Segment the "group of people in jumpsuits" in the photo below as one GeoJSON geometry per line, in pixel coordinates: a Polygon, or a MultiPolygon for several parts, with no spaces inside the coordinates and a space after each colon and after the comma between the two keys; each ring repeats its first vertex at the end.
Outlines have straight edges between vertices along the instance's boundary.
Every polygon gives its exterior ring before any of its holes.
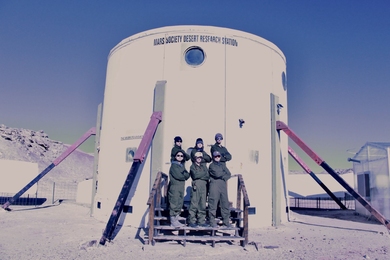
{"type": "Polygon", "coordinates": [[[188,226],[193,228],[198,227],[218,227],[215,220],[218,203],[220,204],[222,218],[224,227],[232,227],[229,220],[230,212],[227,188],[227,180],[231,177],[231,173],[226,166],[226,162],[231,160],[232,156],[222,144],[223,136],[219,132],[215,136],[215,144],[211,146],[210,152],[211,156],[204,151],[204,144],[201,138],[197,139],[190,155],[185,152],[182,148],[182,138],[177,135],[174,139],[175,144],[171,151],[171,165],[169,173],[169,183],[168,190],[169,210],[171,226],[176,227],[181,227],[186,226],[179,221],[186,219],[180,216],[184,200],[185,181],[191,177],[192,181],[191,201],[189,209],[188,226]],[[192,163],[189,173],[186,169],[184,163],[191,159],[192,163]],[[208,197],[209,217],[209,223],[206,222],[206,205],[208,197]],[[210,163],[208,167],[206,163],[210,163]]]}

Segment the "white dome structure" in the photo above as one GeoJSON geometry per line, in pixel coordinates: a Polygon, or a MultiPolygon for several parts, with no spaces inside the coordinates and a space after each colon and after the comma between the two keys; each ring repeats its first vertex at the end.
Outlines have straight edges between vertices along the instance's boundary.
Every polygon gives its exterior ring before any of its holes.
{"type": "MultiPolygon", "coordinates": [[[[232,155],[232,160],[226,163],[232,174],[242,174],[249,197],[252,209],[248,224],[252,228],[272,225],[273,212],[272,167],[273,158],[272,153],[273,145],[272,96],[277,97],[278,107],[284,107],[277,114],[279,120],[287,123],[287,110],[286,59],[280,49],[272,43],[256,35],[232,29],[207,26],[170,26],[146,31],[132,36],[123,40],[110,51],[108,61],[101,134],[98,170],[98,187],[94,204],[94,216],[103,221],[108,220],[122,186],[131,166],[133,155],[139,144],[154,110],[161,110],[163,115],[146,160],[143,165],[142,173],[135,182],[127,200],[133,212],[125,214],[125,223],[142,228],[147,225],[147,199],[158,170],[168,174],[170,166],[170,154],[175,136],[182,136],[184,150],[194,147],[196,138],[203,138],[206,153],[210,154],[210,146],[215,143],[215,133],[223,133],[223,143],[232,155]]],[[[237,178],[232,178],[229,182],[229,201],[236,201],[237,178]]],[[[284,192],[281,188],[276,195],[282,203],[277,204],[280,212],[285,212],[284,192]]],[[[287,137],[283,135],[280,140],[281,153],[287,157],[287,137]]],[[[286,158],[282,157],[282,171],[287,173],[288,163],[286,158]]],[[[282,213],[280,221],[286,221],[286,214],[282,213]]],[[[189,169],[192,161],[188,161],[185,166],[189,169]]]]}

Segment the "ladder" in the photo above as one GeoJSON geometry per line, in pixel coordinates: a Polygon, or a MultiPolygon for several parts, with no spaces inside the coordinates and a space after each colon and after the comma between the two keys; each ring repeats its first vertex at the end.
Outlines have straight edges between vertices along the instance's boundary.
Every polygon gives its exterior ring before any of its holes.
{"type": "MultiPolygon", "coordinates": [[[[150,194],[147,204],[149,207],[149,222],[146,243],[154,246],[157,241],[177,241],[185,246],[187,241],[211,242],[213,248],[216,242],[225,241],[231,242],[238,241],[244,248],[248,243],[248,209],[250,205],[248,196],[242,176],[238,174],[231,176],[238,178],[236,208],[230,207],[231,219],[235,226],[229,228],[220,226],[216,227],[190,227],[186,226],[178,228],[170,226],[169,219],[169,210],[167,207],[167,196],[168,176],[164,173],[158,172],[157,176],[150,194]],[[241,204],[243,207],[241,210],[241,204]]],[[[184,206],[183,215],[188,215],[188,210],[184,206]]]]}

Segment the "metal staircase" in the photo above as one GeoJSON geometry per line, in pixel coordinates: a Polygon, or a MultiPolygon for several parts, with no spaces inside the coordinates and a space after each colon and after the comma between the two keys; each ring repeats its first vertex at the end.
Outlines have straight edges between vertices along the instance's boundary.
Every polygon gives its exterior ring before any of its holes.
{"type": "MultiPolygon", "coordinates": [[[[243,246],[248,245],[248,208],[250,205],[242,175],[239,174],[231,176],[238,178],[236,207],[230,206],[232,227],[229,228],[220,226],[214,227],[190,227],[186,226],[178,228],[170,226],[169,219],[169,210],[167,204],[167,198],[168,176],[160,171],[156,178],[147,203],[149,206],[149,221],[147,238],[145,239],[146,243],[153,245],[158,241],[177,241],[186,247],[186,241],[196,241],[205,243],[210,242],[214,248],[216,242],[225,241],[231,243],[237,241],[243,246]]],[[[181,217],[188,217],[188,205],[183,205],[181,217]]]]}

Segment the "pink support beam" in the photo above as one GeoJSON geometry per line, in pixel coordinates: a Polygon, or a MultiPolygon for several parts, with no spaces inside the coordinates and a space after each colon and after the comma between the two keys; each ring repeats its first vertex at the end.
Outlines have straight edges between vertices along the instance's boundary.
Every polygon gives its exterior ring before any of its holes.
{"type": "Polygon", "coordinates": [[[85,141],[92,135],[95,135],[96,133],[95,127],[94,127],[90,129],[80,138],[65,151],[56,159],[45,169],[29,183],[24,187],[16,194],[9,200],[4,204],[3,203],[2,208],[6,210],[10,210],[8,207],[18,199],[30,188],[41,179],[49,172],[55,167],[59,164],[85,141]]]}
{"type": "Polygon", "coordinates": [[[340,207],[340,208],[345,210],[347,209],[345,206],[327,187],[310,169],[304,162],[295,152],[291,147],[288,147],[288,151],[289,153],[302,168],[319,184],[324,190],[340,207]]]}
{"type": "Polygon", "coordinates": [[[124,183],[121,190],[105,229],[99,243],[103,245],[108,241],[113,240],[113,233],[117,225],[117,223],[122,212],[127,198],[134,182],[138,174],[142,174],[142,170],[138,173],[139,169],[140,169],[143,162],[151,144],[159,123],[162,121],[162,111],[157,111],[152,114],[150,121],[145,132],[135,155],[134,160],[124,183]]]}
{"type": "Polygon", "coordinates": [[[371,206],[371,204],[358,193],[347,183],[323,160],[312,150],[285,124],[280,121],[276,121],[276,128],[278,131],[283,130],[301,149],[305,152],[319,165],[323,168],[342,186],[364,207],[379,221],[390,231],[390,223],[381,213],[371,206]]]}
{"type": "Polygon", "coordinates": [[[324,161],[312,150],[291,130],[288,126],[281,121],[276,121],[276,126],[277,130],[283,130],[299,147],[304,151],[319,165],[324,161]]]}
{"type": "Polygon", "coordinates": [[[288,152],[299,165],[304,169],[306,173],[310,173],[311,171],[311,170],[305,163],[296,153],[289,145],[288,150],[288,152]]]}
{"type": "Polygon", "coordinates": [[[97,128],[93,127],[90,129],[81,137],[74,143],[56,159],[53,162],[53,163],[56,167],[59,164],[68,156],[75,150],[92,135],[95,135],[96,133],[96,129],[97,128]]]}
{"type": "Polygon", "coordinates": [[[151,119],[146,130],[138,148],[134,156],[134,160],[139,161],[142,163],[144,161],[145,157],[150,145],[153,138],[158,125],[161,122],[162,118],[162,113],[161,111],[157,111],[152,114],[151,119]]]}

